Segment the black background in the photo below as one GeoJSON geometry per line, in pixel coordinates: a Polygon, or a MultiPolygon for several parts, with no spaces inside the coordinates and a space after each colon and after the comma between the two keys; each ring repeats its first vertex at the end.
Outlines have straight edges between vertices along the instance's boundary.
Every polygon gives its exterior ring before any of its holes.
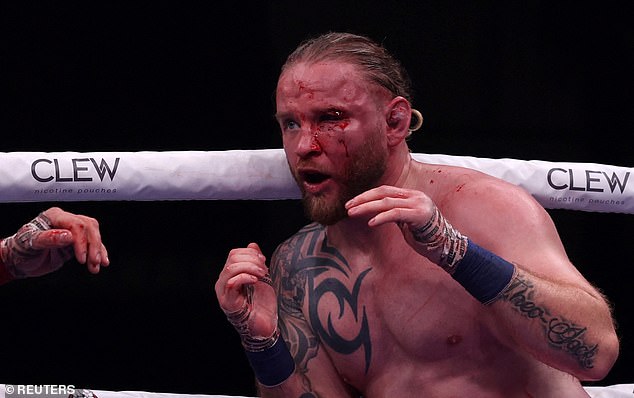
{"type": "MultiPolygon", "coordinates": [[[[335,1],[187,2],[2,2],[2,90],[1,151],[101,151],[258,149],[280,147],[281,142],[273,118],[272,96],[279,68],[288,52],[305,37],[335,29],[367,34],[384,43],[405,65],[414,80],[415,106],[425,116],[424,127],[411,142],[413,152],[593,163],[632,166],[631,136],[634,126],[634,28],[625,2],[456,2],[399,1],[376,3],[335,1]]],[[[0,289],[0,383],[70,384],[94,389],[253,395],[252,377],[237,338],[219,310],[212,287],[229,249],[257,240],[269,257],[276,245],[306,222],[297,201],[185,201],[177,202],[66,202],[63,209],[98,217],[113,265],[95,277],[73,262],[51,276],[9,283],[0,289]]],[[[550,210],[572,260],[586,277],[604,291],[614,304],[622,345],[621,358],[601,385],[634,382],[634,359],[631,279],[633,215],[550,210]]],[[[7,236],[51,203],[1,203],[1,236],[7,236]]]]}

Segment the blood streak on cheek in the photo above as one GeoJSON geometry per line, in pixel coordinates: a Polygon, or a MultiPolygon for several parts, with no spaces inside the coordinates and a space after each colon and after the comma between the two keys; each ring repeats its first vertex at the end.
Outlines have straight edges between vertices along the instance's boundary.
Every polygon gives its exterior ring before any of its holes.
{"type": "Polygon", "coordinates": [[[341,121],[335,124],[336,128],[336,129],[340,131],[341,135],[338,139],[338,143],[342,145],[344,148],[346,157],[349,157],[349,153],[347,145],[345,139],[345,129],[351,124],[347,121],[341,121]]]}
{"type": "Polygon", "coordinates": [[[343,138],[339,138],[338,141],[338,143],[342,145],[344,148],[346,157],[349,157],[349,154],[347,145],[344,139],[343,138]]]}

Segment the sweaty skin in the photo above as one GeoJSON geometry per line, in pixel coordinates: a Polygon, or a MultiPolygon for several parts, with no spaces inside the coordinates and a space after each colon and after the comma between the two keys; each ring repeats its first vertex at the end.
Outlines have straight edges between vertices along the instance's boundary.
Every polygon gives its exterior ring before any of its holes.
{"type": "Polygon", "coordinates": [[[604,377],[618,355],[618,343],[607,303],[570,262],[548,213],[522,189],[472,170],[414,162],[405,143],[412,111],[408,102],[365,80],[353,65],[333,60],[316,63],[299,62],[284,71],[278,80],[277,114],[289,166],[303,193],[307,214],[322,224],[311,223],[279,246],[269,262],[273,288],[257,281],[269,272],[263,255],[255,245],[232,251],[215,286],[222,309],[233,311],[244,302],[242,286],[253,285],[255,289],[275,289],[277,300],[261,302],[252,315],[257,318],[277,307],[280,331],[297,365],[294,374],[277,387],[259,389],[264,397],[512,397],[588,397],[578,379],[595,380],[604,377]],[[412,232],[429,221],[436,207],[455,228],[482,247],[517,265],[510,285],[487,307],[476,300],[437,264],[440,253],[413,238],[412,232]]]}

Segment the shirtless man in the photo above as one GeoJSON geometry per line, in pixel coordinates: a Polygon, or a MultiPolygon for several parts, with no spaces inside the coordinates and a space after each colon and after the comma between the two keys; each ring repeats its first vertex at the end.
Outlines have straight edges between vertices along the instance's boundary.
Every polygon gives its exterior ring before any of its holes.
{"type": "Polygon", "coordinates": [[[307,215],[314,221],[276,248],[268,270],[265,257],[255,243],[231,251],[215,286],[218,302],[240,334],[263,397],[588,397],[579,380],[599,380],[606,375],[617,358],[619,346],[607,300],[572,266],[548,213],[523,189],[471,169],[420,163],[411,158],[406,139],[420,114],[412,109],[407,73],[382,47],[363,37],[332,32],[301,44],[283,66],[276,92],[277,116],[290,169],[301,189],[307,215]]]}
{"type": "Polygon", "coordinates": [[[59,269],[62,265],[74,255],[78,262],[86,265],[90,273],[98,273],[101,266],[109,266],[108,251],[102,242],[98,222],[93,218],[67,212],[57,207],[52,207],[41,213],[34,219],[20,228],[16,235],[0,240],[0,285],[16,279],[41,276],[59,269]]]}

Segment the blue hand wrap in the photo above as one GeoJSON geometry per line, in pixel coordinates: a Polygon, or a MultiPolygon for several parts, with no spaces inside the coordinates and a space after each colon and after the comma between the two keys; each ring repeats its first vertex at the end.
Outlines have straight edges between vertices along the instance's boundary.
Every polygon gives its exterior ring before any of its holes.
{"type": "Polygon", "coordinates": [[[492,303],[498,296],[509,284],[515,272],[515,266],[511,263],[472,242],[468,239],[468,246],[464,256],[457,265],[455,271],[452,275],[454,279],[460,283],[469,293],[482,303],[486,305],[492,303]]]}
{"type": "Polygon", "coordinates": [[[278,338],[276,342],[270,347],[261,351],[245,351],[249,361],[257,379],[263,386],[272,387],[279,385],[291,376],[295,369],[295,363],[285,343],[282,338],[278,338]]]}

